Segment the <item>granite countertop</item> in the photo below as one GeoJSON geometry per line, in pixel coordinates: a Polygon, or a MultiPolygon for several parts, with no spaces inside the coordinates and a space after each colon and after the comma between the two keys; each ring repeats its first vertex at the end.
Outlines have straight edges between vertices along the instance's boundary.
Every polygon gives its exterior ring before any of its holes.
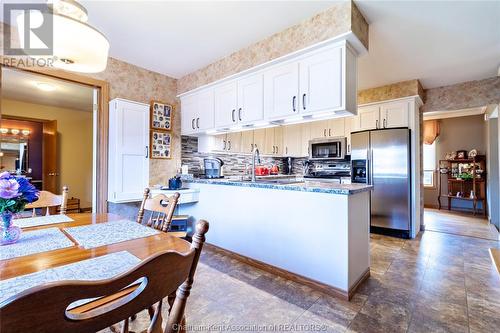
{"type": "Polygon", "coordinates": [[[193,178],[189,180],[185,180],[185,182],[190,183],[208,184],[245,187],[260,188],[296,191],[309,192],[334,194],[349,195],[372,190],[373,186],[372,185],[358,184],[337,184],[329,182],[311,181],[307,181],[297,180],[296,182],[280,183],[255,182],[224,179],[205,179],[193,178]]]}

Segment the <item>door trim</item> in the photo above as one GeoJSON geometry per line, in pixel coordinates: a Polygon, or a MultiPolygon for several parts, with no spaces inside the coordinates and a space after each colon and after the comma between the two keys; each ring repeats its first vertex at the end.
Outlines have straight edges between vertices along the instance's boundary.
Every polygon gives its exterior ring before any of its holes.
{"type": "Polygon", "coordinates": [[[101,80],[75,73],[58,70],[50,70],[38,68],[28,68],[9,66],[1,63],[0,69],[7,68],[35,73],[89,86],[99,90],[99,94],[97,114],[97,134],[96,169],[96,189],[95,187],[97,206],[94,208],[97,213],[107,213],[108,176],[108,168],[109,112],[108,106],[109,100],[109,82],[101,80]]]}

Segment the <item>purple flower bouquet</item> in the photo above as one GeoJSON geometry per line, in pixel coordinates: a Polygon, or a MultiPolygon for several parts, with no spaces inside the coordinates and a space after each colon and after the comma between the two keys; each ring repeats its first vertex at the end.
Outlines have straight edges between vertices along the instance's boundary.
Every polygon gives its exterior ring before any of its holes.
{"type": "Polygon", "coordinates": [[[31,203],[38,200],[39,192],[26,178],[13,176],[8,172],[0,173],[0,212],[2,223],[0,226],[0,245],[4,245],[14,243],[19,239],[21,232],[20,228],[12,225],[12,221],[13,215],[24,210],[26,204],[31,203]]]}

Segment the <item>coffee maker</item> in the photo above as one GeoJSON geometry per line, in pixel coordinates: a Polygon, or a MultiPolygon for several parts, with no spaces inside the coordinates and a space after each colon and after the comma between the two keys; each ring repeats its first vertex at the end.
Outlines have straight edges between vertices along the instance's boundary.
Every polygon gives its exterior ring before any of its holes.
{"type": "Polygon", "coordinates": [[[223,161],[219,158],[213,157],[209,157],[204,159],[205,178],[213,179],[214,178],[223,178],[223,174],[222,167],[224,165],[223,161]]]}
{"type": "Polygon", "coordinates": [[[283,158],[283,174],[288,175],[289,175],[293,174],[293,158],[291,157],[287,157],[283,158]]]}

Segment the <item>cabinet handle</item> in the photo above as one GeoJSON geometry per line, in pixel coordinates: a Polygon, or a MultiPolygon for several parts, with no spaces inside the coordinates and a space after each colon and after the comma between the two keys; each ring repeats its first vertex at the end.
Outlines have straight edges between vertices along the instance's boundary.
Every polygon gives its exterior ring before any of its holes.
{"type": "Polygon", "coordinates": [[[328,136],[327,135],[326,132],[327,134],[327,130],[325,129],[324,129],[324,137],[328,136]]]}
{"type": "Polygon", "coordinates": [[[192,122],[192,129],[195,129],[195,120],[193,117],[192,122]]]}
{"type": "Polygon", "coordinates": [[[383,122],[383,127],[386,128],[386,119],[384,119],[383,122]]]}
{"type": "Polygon", "coordinates": [[[286,150],[285,154],[288,154],[288,147],[286,147],[285,152],[286,150]]]}
{"type": "Polygon", "coordinates": [[[272,153],[275,154],[275,146],[273,146],[273,150],[272,153]]]}
{"type": "Polygon", "coordinates": [[[305,103],[306,94],[304,93],[302,97],[302,100],[303,110],[306,110],[306,101],[305,103]]]}
{"type": "Polygon", "coordinates": [[[199,122],[200,118],[197,118],[196,121],[196,126],[199,130],[199,122]]]}
{"type": "Polygon", "coordinates": [[[242,108],[239,108],[238,113],[239,122],[240,121],[242,121],[242,108]]]}
{"type": "Polygon", "coordinates": [[[226,150],[226,142],[227,141],[223,140],[223,150],[226,150]]]}
{"type": "Polygon", "coordinates": [[[149,147],[147,146],[145,147],[146,155],[145,153],[145,158],[149,158],[149,147]]]}
{"type": "Polygon", "coordinates": [[[231,150],[231,141],[228,141],[228,150],[231,150]]]}
{"type": "Polygon", "coordinates": [[[276,154],[278,154],[279,150],[279,146],[276,146],[276,154]]]}
{"type": "Polygon", "coordinates": [[[378,122],[379,124],[379,120],[376,120],[376,126],[377,130],[379,127],[378,122]]]}
{"type": "Polygon", "coordinates": [[[252,145],[251,143],[251,151],[253,151],[254,147],[253,143],[252,145]]]}
{"type": "Polygon", "coordinates": [[[331,134],[331,129],[327,130],[329,131],[329,136],[333,136],[331,134]]]}
{"type": "Polygon", "coordinates": [[[235,111],[237,110],[233,109],[231,114],[232,120],[232,122],[235,122],[235,111]]]}
{"type": "Polygon", "coordinates": [[[293,96],[292,101],[293,112],[296,112],[296,96],[293,96]]]}

